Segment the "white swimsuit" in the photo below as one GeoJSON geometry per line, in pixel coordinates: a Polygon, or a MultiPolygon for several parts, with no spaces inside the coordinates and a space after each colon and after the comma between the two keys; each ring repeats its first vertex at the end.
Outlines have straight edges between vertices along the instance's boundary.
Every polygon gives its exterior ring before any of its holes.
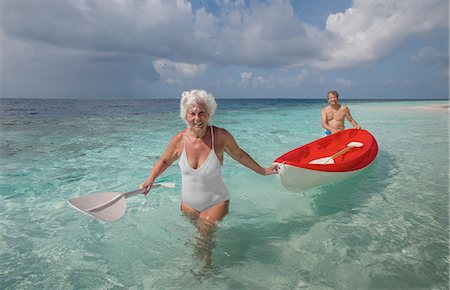
{"type": "Polygon", "coordinates": [[[222,166],[214,150],[214,138],[213,129],[211,125],[212,147],[208,156],[201,166],[196,169],[192,168],[188,160],[188,159],[185,147],[185,139],[184,141],[183,150],[179,161],[182,177],[182,200],[192,208],[198,211],[203,211],[215,205],[224,201],[229,200],[229,192],[222,178],[222,166]]]}

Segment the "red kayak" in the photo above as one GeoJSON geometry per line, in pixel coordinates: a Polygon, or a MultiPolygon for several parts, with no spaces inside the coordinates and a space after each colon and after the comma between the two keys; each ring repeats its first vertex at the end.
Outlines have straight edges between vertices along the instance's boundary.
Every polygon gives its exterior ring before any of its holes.
{"type": "Polygon", "coordinates": [[[298,192],[310,188],[334,182],[348,178],[357,174],[370,165],[376,158],[378,151],[378,146],[376,140],[367,130],[359,129],[346,129],[319,139],[290,151],[275,159],[274,163],[279,165],[279,172],[278,177],[283,186],[290,191],[298,192]]]}

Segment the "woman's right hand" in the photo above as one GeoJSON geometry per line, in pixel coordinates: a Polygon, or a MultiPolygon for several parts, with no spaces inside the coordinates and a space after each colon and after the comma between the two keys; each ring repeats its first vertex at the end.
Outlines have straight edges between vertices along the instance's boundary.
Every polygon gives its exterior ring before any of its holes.
{"type": "Polygon", "coordinates": [[[153,181],[147,180],[145,180],[141,185],[140,183],[139,189],[145,189],[144,193],[142,194],[147,195],[150,190],[151,189],[153,185],[153,181]]]}

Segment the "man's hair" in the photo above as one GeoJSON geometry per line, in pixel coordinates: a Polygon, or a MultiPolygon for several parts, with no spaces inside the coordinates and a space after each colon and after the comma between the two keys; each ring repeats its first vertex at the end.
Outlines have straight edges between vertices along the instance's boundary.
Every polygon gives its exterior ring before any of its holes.
{"type": "Polygon", "coordinates": [[[331,90],[333,91],[328,91],[327,95],[327,99],[328,99],[328,95],[331,94],[336,96],[336,98],[339,98],[339,93],[337,91],[331,90]]]}

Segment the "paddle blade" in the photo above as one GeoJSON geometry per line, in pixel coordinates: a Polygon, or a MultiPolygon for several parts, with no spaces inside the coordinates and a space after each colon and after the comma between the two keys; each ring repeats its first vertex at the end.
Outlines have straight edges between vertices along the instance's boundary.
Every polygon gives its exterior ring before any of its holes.
{"type": "Polygon", "coordinates": [[[68,200],[68,204],[77,210],[81,212],[90,216],[95,217],[101,220],[106,221],[114,221],[119,219],[125,212],[126,208],[126,204],[125,197],[121,196],[121,193],[113,192],[105,192],[91,195],[78,197],[68,200]]]}
{"type": "Polygon", "coordinates": [[[118,199],[117,199],[112,203],[107,204],[109,205],[94,210],[88,211],[90,215],[91,215],[103,221],[110,222],[119,220],[124,214],[126,210],[126,200],[124,196],[123,196],[118,199]]]}
{"type": "MultiPolygon", "coordinates": [[[[144,188],[125,193],[109,192],[99,193],[75,198],[68,200],[68,204],[80,212],[104,221],[115,221],[119,219],[124,215],[126,208],[126,197],[144,193],[144,188]]],[[[161,182],[155,184],[155,187],[175,188],[175,184],[171,182],[161,182]]]]}
{"type": "Polygon", "coordinates": [[[348,143],[347,146],[348,147],[362,147],[364,144],[360,142],[353,141],[353,142],[348,143]]]}
{"type": "Polygon", "coordinates": [[[313,160],[310,162],[308,163],[311,164],[317,164],[322,165],[333,164],[335,163],[333,159],[330,157],[323,157],[325,158],[321,158],[313,160]]]}

